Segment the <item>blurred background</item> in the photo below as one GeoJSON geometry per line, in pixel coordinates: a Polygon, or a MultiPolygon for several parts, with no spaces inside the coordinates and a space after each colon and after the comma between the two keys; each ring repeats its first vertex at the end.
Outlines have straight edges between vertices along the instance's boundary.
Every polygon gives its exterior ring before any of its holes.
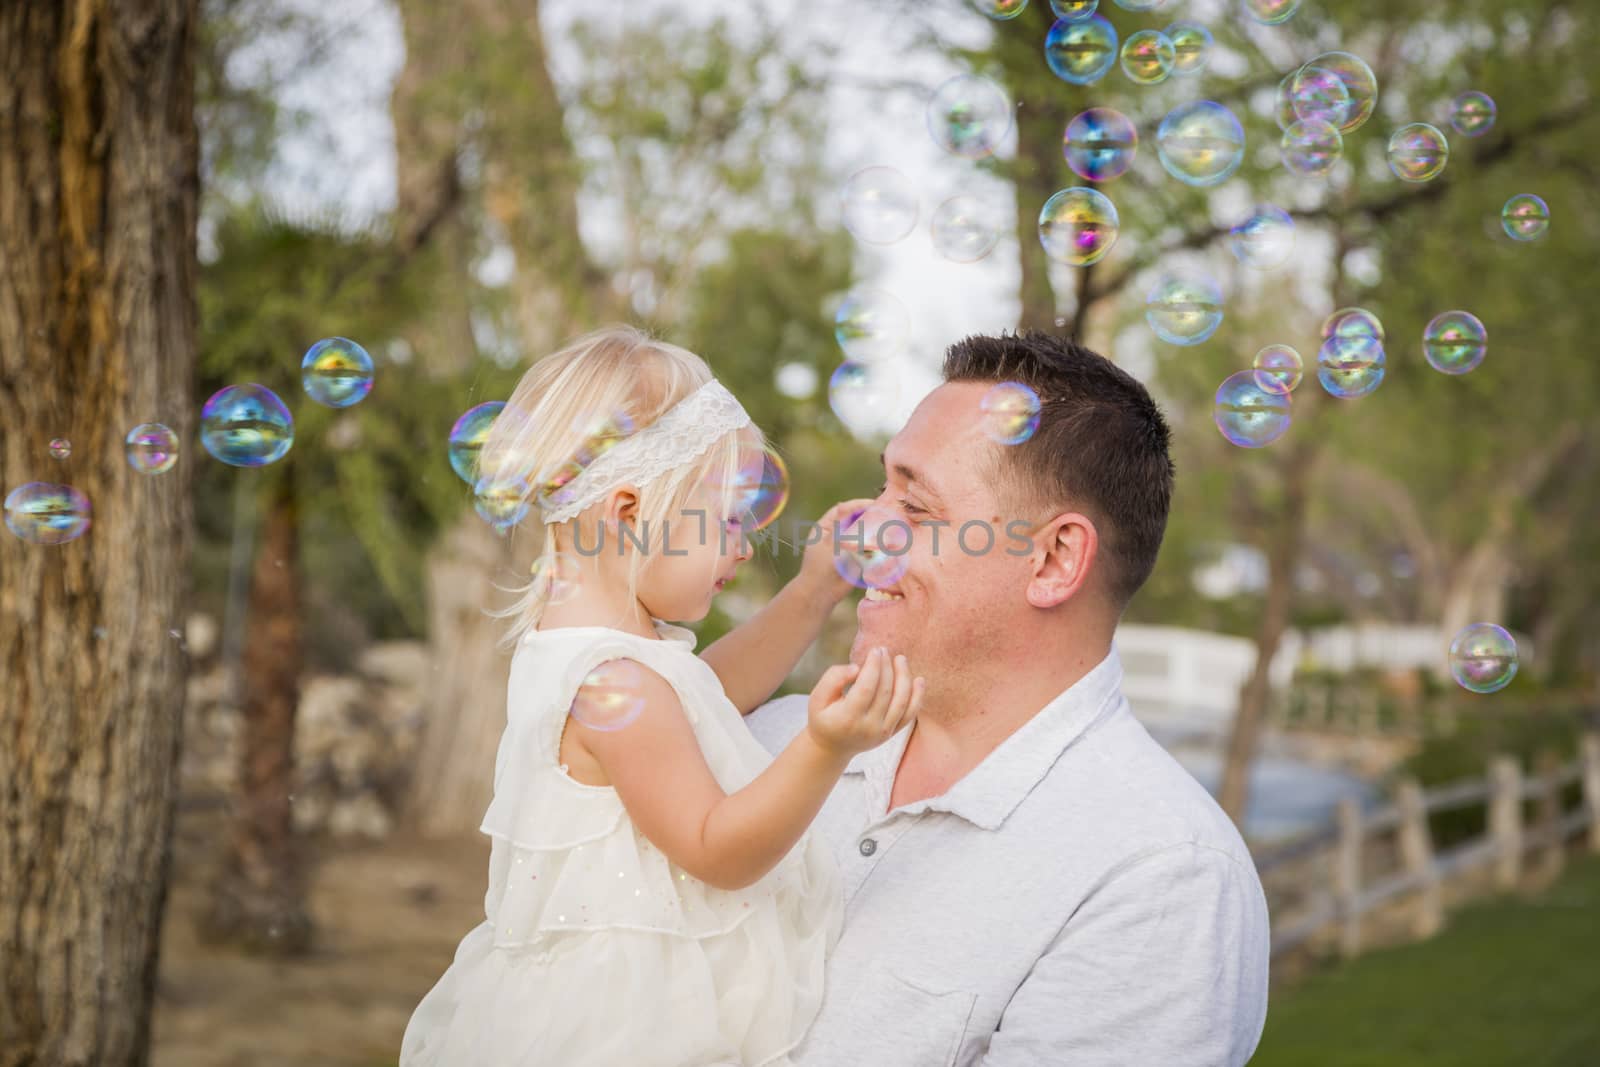
{"type": "MultiPolygon", "coordinates": [[[[1025,327],[1077,337],[1145,381],[1173,423],[1178,487],[1160,563],[1117,634],[1134,712],[1220,800],[1250,838],[1273,906],[1275,989],[1260,1064],[1592,1064],[1600,1060],[1600,523],[1600,367],[1589,348],[1600,169],[1594,106],[1600,9],[1567,0],[994,0],[705,4],[644,0],[609,10],[565,0],[178,0],[149,6],[17,4],[0,18],[7,75],[0,138],[0,538],[0,803],[10,840],[0,852],[1,1064],[146,1062],[175,1066],[394,1064],[406,1018],[481,913],[488,847],[478,833],[504,713],[503,623],[485,616],[527,572],[519,529],[484,521],[447,448],[462,414],[506,397],[529,363],[597,324],[628,320],[703,355],[772,439],[790,477],[780,532],[880,483],[880,447],[936,381],[945,346],[967,334],[1025,327]],[[270,389],[293,416],[292,447],[269,462],[221,463],[199,442],[222,389],[248,382],[270,389]],[[301,359],[322,338],[354,340],[371,358],[359,404],[313,403],[301,359]]],[[[771,542],[696,627],[702,649],[772,596],[799,565],[793,546],[771,542]]],[[[784,686],[798,693],[849,650],[854,596],[784,686]]]]}

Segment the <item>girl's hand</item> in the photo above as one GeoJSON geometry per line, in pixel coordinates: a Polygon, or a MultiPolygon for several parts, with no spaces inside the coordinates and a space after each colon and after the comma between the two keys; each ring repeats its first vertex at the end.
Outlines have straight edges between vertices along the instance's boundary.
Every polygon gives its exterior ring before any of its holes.
{"type": "Polygon", "coordinates": [[[877,746],[917,718],[926,683],[922,677],[912,678],[904,655],[891,658],[885,648],[873,648],[862,666],[838,665],[827,670],[812,691],[808,707],[808,732],[819,747],[838,756],[848,757],[877,746]]]}
{"type": "Polygon", "coordinates": [[[838,528],[847,526],[852,517],[866,510],[874,502],[870,497],[843,501],[833,506],[816,523],[820,538],[807,545],[800,569],[794,581],[801,584],[831,607],[846,596],[854,587],[838,573],[836,562],[836,533],[838,528]]]}

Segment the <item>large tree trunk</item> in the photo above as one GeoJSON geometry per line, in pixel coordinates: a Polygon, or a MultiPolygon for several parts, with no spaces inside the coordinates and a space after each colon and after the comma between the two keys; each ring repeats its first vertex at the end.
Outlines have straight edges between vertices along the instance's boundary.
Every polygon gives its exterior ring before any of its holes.
{"type": "Polygon", "coordinates": [[[196,6],[192,0],[12,2],[0,6],[0,437],[0,483],[10,489],[32,480],[68,482],[89,497],[94,523],[80,540],[40,546],[0,532],[0,940],[0,1065],[126,1065],[146,1062],[176,788],[186,664],[173,632],[184,624],[190,540],[189,453],[167,474],[141,475],[126,463],[122,438],[136,423],[164,421],[185,445],[192,440],[198,163],[193,95],[196,6]],[[43,444],[58,435],[73,444],[68,461],[49,459],[43,444]]]}
{"type": "MultiPolygon", "coordinates": [[[[471,223],[482,216],[493,220],[517,259],[513,283],[520,340],[533,359],[585,324],[603,289],[595,267],[586,258],[577,225],[578,160],[566,135],[561,106],[549,74],[537,5],[523,0],[477,0],[451,7],[420,0],[401,0],[408,56],[393,99],[399,161],[401,229],[460,177],[453,167],[468,140],[482,158],[481,183],[472,191],[477,209],[456,215],[452,265],[463,292],[470,290],[471,223]]],[[[496,645],[505,624],[484,614],[513,574],[511,539],[499,538],[469,510],[431,553],[427,567],[431,651],[434,670],[408,814],[419,830],[438,835],[475,830],[491,795],[494,753],[503,726],[509,659],[496,645]]],[[[442,307],[423,334],[439,338],[469,336],[466,305],[442,307]]],[[[443,377],[467,370],[459,355],[476,352],[463,344],[419,351],[421,361],[443,377]]]]}
{"type": "Polygon", "coordinates": [[[284,460],[280,469],[267,473],[272,480],[252,573],[241,685],[244,720],[239,784],[228,849],[214,883],[204,930],[212,938],[233,941],[259,951],[293,955],[309,948],[313,932],[305,901],[305,868],[293,830],[290,799],[294,776],[294,734],[303,662],[303,612],[299,583],[299,533],[292,460],[284,460]]]}

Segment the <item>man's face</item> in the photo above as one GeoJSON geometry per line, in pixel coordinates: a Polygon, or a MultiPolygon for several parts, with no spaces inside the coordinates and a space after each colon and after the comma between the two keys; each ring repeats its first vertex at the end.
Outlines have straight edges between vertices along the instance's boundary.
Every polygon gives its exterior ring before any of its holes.
{"type": "MultiPolygon", "coordinates": [[[[1002,506],[992,473],[998,445],[984,434],[979,405],[988,383],[944,383],[926,397],[884,451],[885,484],[866,520],[883,526],[882,542],[904,549],[903,570],[883,591],[869,592],[857,606],[859,627],[850,658],[858,664],[877,644],[907,655],[911,670],[929,677],[930,687],[951,663],[970,662],[974,652],[1019,638],[1029,613],[1023,594],[1031,573],[1029,527],[1038,517],[1010,513],[1002,506]]],[[[869,545],[874,543],[871,529],[864,532],[869,545]]]]}

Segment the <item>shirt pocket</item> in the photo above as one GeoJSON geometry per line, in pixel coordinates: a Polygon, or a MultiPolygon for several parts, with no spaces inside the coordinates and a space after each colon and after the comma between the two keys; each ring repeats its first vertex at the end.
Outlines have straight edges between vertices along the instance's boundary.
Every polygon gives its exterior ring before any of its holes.
{"type": "Polygon", "coordinates": [[[897,1038],[892,1062],[895,1067],[954,1067],[977,995],[961,990],[934,992],[884,969],[878,973],[864,1002],[874,1005],[873,1013],[897,1038]]]}

